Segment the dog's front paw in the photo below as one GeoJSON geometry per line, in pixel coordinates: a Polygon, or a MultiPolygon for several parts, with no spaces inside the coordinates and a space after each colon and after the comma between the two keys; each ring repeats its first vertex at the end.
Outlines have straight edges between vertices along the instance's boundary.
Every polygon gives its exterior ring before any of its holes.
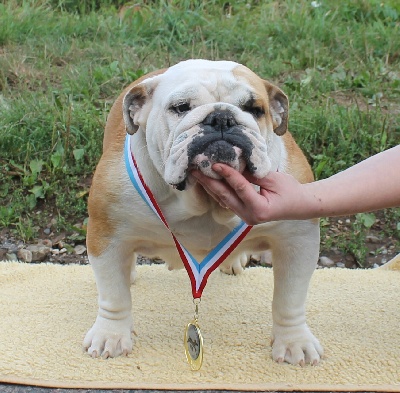
{"type": "Polygon", "coordinates": [[[84,339],[83,346],[90,356],[95,358],[100,356],[104,358],[115,357],[122,355],[126,356],[132,352],[132,346],[133,346],[131,334],[133,325],[132,324],[132,317],[121,320],[111,320],[98,316],[92,328],[89,330],[84,339]]]}
{"type": "Polygon", "coordinates": [[[298,365],[303,366],[306,364],[317,365],[320,361],[323,355],[323,349],[318,340],[311,332],[306,324],[299,326],[280,326],[274,325],[273,329],[271,345],[272,345],[272,354],[273,360],[279,363],[283,363],[285,361],[293,365],[298,365]]]}

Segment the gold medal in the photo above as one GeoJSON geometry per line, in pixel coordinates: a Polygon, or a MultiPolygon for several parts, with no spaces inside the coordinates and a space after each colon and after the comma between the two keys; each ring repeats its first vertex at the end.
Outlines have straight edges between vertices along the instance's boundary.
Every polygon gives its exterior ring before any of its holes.
{"type": "Polygon", "coordinates": [[[184,339],[185,351],[187,360],[190,366],[193,371],[197,371],[201,368],[203,360],[203,339],[198,323],[196,319],[195,319],[187,325],[185,330],[184,339]]]}
{"type": "Polygon", "coordinates": [[[197,371],[201,368],[203,361],[203,339],[198,322],[198,303],[195,303],[196,309],[194,318],[186,327],[184,335],[184,340],[185,352],[187,360],[190,366],[193,371],[197,371]]]}

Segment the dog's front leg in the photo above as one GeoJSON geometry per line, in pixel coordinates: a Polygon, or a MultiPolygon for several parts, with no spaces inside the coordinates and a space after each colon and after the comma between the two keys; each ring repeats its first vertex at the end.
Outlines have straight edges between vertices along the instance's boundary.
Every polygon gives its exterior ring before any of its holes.
{"type": "Polygon", "coordinates": [[[83,345],[92,357],[102,356],[104,358],[130,354],[132,350],[132,342],[131,333],[133,329],[133,322],[131,308],[132,304],[130,290],[130,274],[132,262],[131,255],[113,247],[109,247],[100,256],[94,256],[89,254],[89,260],[92,266],[94,272],[99,296],[98,301],[98,314],[95,323],[85,336],[83,345]]]}
{"type": "Polygon", "coordinates": [[[273,256],[274,284],[274,295],[272,308],[273,316],[272,343],[272,358],[279,363],[285,361],[293,365],[309,363],[315,365],[319,362],[323,352],[321,345],[312,333],[306,323],[305,304],[309,282],[317,263],[319,251],[319,227],[317,223],[307,222],[286,222],[281,226],[282,231],[279,239],[275,241],[272,248],[273,256]]]}

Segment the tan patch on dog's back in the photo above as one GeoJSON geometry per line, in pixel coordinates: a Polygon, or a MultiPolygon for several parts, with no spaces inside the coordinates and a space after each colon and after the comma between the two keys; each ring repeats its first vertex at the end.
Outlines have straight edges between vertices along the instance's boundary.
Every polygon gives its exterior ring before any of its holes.
{"type": "Polygon", "coordinates": [[[301,183],[308,183],[314,181],[314,176],[310,166],[304,154],[300,148],[297,144],[289,131],[282,136],[287,152],[287,172],[293,176],[301,183]]]}
{"type": "Polygon", "coordinates": [[[115,173],[118,166],[113,162],[114,158],[110,155],[108,150],[108,157],[106,157],[107,153],[105,153],[97,166],[89,196],[88,207],[89,217],[87,243],[88,253],[95,256],[102,254],[109,245],[109,242],[116,228],[110,216],[109,208],[118,202],[118,173],[115,173]],[[114,186],[112,183],[113,181],[117,183],[114,186]]]}

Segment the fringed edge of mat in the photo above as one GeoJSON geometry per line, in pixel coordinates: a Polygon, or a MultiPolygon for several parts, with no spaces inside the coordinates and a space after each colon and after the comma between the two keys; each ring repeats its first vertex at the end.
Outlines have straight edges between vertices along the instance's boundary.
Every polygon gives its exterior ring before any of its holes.
{"type": "Polygon", "coordinates": [[[296,391],[307,392],[314,392],[318,391],[325,392],[341,392],[345,391],[352,392],[377,392],[400,393],[400,384],[392,385],[366,385],[338,384],[334,385],[324,384],[301,384],[299,385],[279,383],[232,384],[202,383],[191,383],[181,384],[173,383],[169,384],[149,383],[119,383],[99,382],[57,381],[43,380],[31,378],[24,378],[5,376],[0,376],[0,383],[62,389],[96,389],[105,390],[117,389],[140,390],[155,390],[166,391],[171,390],[180,391],[195,390],[224,391],[280,391],[291,392],[296,391]]]}

